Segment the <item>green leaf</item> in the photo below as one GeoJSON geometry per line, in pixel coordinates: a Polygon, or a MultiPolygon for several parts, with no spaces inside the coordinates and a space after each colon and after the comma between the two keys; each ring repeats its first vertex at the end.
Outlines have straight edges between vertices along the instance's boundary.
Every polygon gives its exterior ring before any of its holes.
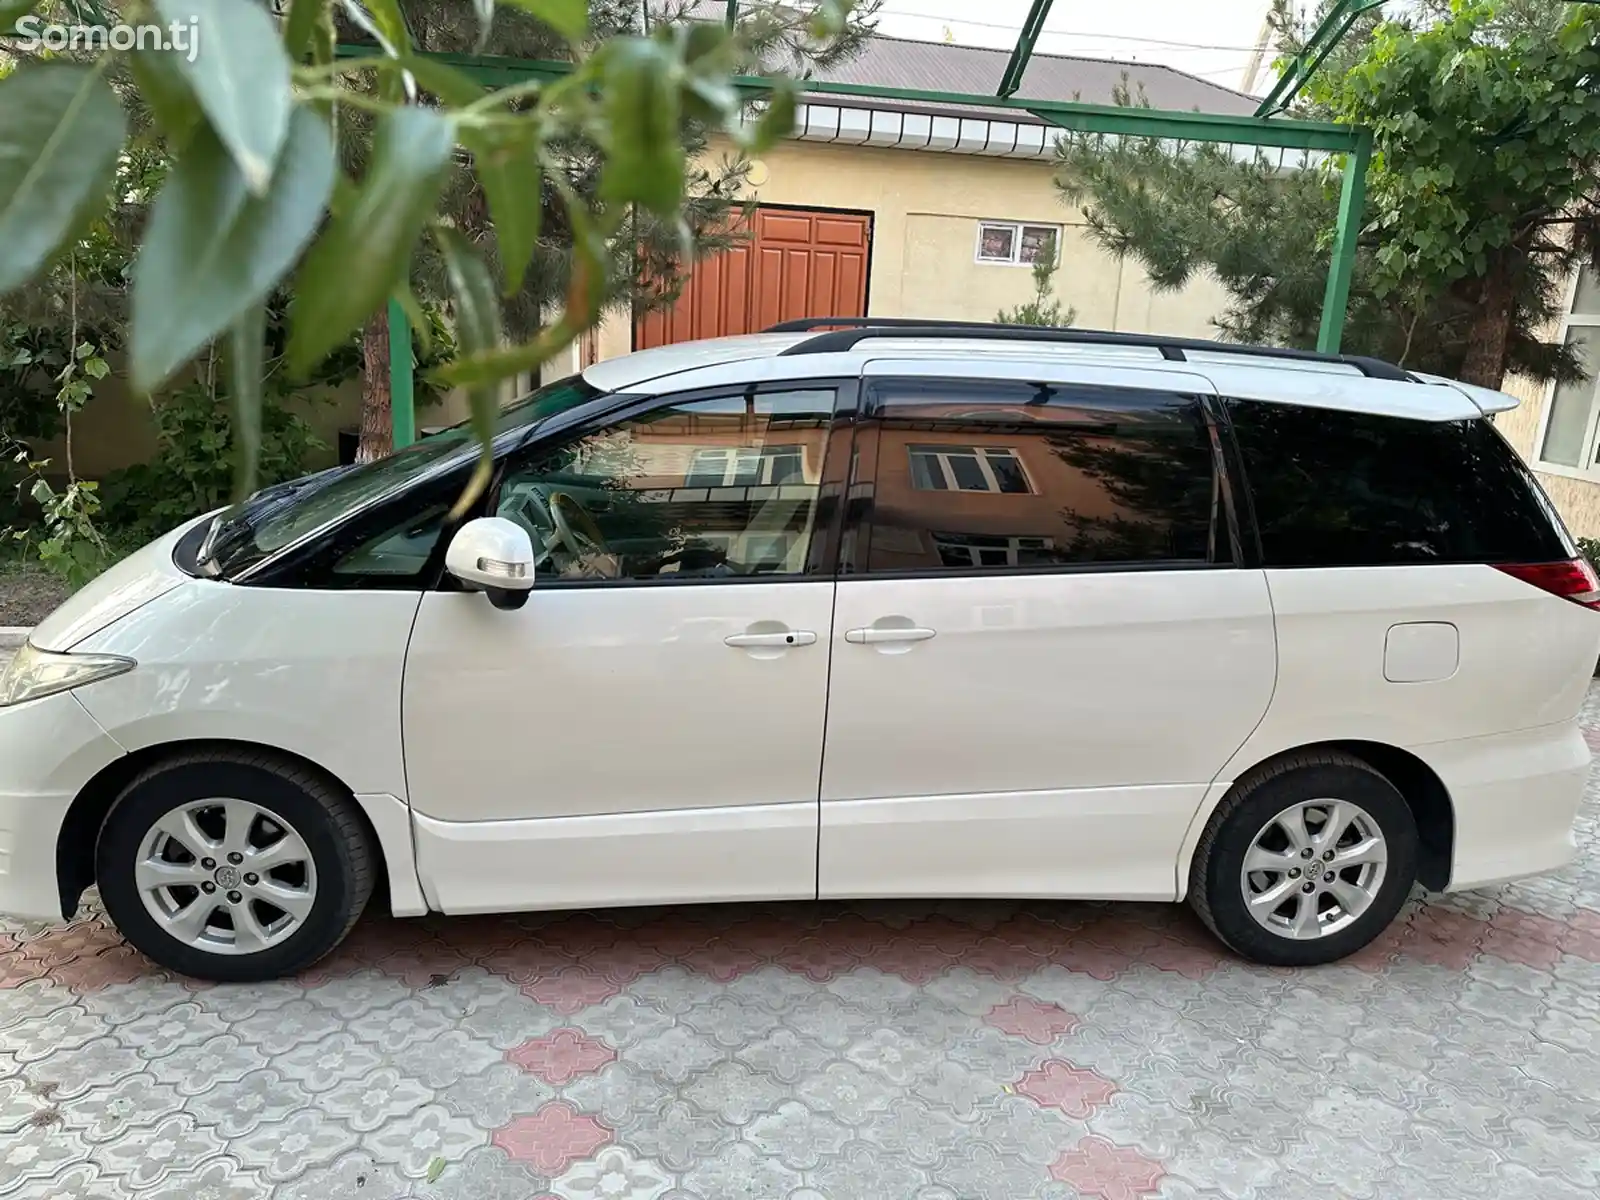
{"type": "Polygon", "coordinates": [[[28,14],[37,7],[39,0],[12,0],[6,3],[0,3],[0,33],[10,34],[16,22],[28,14]]]}
{"type": "Polygon", "coordinates": [[[447,387],[463,386],[468,387],[484,383],[495,383],[523,372],[537,370],[555,354],[570,343],[580,330],[564,319],[555,325],[548,327],[530,342],[507,346],[458,358],[431,371],[429,375],[430,382],[447,387]]]}
{"type": "Polygon", "coordinates": [[[501,2],[526,12],[553,28],[569,41],[575,42],[581,40],[588,30],[588,0],[501,0],[501,2]]]}
{"type": "Polygon", "coordinates": [[[451,106],[464,107],[482,99],[487,91],[469,75],[436,59],[420,55],[413,55],[403,60],[383,60],[378,69],[395,71],[404,70],[411,72],[420,87],[435,94],[451,106]]]}
{"type": "Polygon", "coordinates": [[[410,34],[397,0],[364,0],[379,34],[387,42],[395,57],[408,57],[412,49],[410,34]]]}
{"type": "MultiPolygon", "coordinates": [[[[437,227],[435,237],[443,254],[453,296],[455,324],[461,348],[469,354],[493,351],[502,341],[499,303],[491,274],[467,237],[450,227],[437,227]]],[[[479,463],[451,513],[460,516],[475,501],[489,483],[493,469],[492,441],[498,406],[497,387],[486,382],[468,389],[471,423],[481,447],[479,463]]]]}
{"type": "Polygon", "coordinates": [[[376,129],[372,160],[351,204],[334,218],[307,256],[296,280],[288,353],[291,371],[303,375],[375,310],[406,277],[411,253],[425,223],[434,212],[454,145],[454,122],[433,109],[409,106],[381,116],[376,129]]]}
{"type": "Polygon", "coordinates": [[[796,93],[794,87],[784,86],[775,91],[771,97],[768,104],[756,122],[750,144],[751,148],[758,151],[768,149],[794,129],[797,108],[796,93]]]}
{"type": "Polygon", "coordinates": [[[234,441],[239,451],[233,498],[237,504],[255,491],[261,450],[262,416],[262,391],[267,314],[265,302],[256,302],[230,326],[228,365],[234,441]]]}
{"type": "Polygon", "coordinates": [[[96,70],[52,64],[19,68],[0,81],[0,296],[26,282],[48,262],[54,251],[87,223],[107,195],[125,132],[124,116],[114,93],[96,70]]]}
{"type": "Polygon", "coordinates": [[[618,37],[596,56],[601,65],[600,95],[606,118],[607,154],[602,170],[600,189],[602,199],[611,204],[637,203],[662,216],[674,216],[682,202],[684,187],[684,155],[680,131],[681,94],[674,77],[674,65],[665,46],[652,40],[618,37]]]}
{"type": "Polygon", "coordinates": [[[105,378],[109,373],[110,369],[105,360],[99,356],[95,356],[88,359],[83,365],[85,374],[96,380],[105,378]]]}
{"type": "Polygon", "coordinates": [[[345,13],[378,38],[386,55],[394,62],[401,64],[402,71],[387,71],[379,78],[379,93],[382,98],[394,103],[402,103],[407,95],[403,75],[409,68],[412,51],[411,38],[397,0],[364,0],[370,11],[370,21],[360,5],[351,4],[345,5],[345,13]]]}
{"type": "Polygon", "coordinates": [[[459,231],[446,226],[435,228],[435,238],[443,255],[454,303],[454,322],[460,344],[465,351],[472,353],[492,349],[500,343],[502,333],[498,300],[491,273],[469,239],[459,231]]]}
{"type": "Polygon", "coordinates": [[[311,52],[318,24],[330,4],[330,0],[291,0],[288,17],[285,23],[283,37],[285,51],[293,62],[303,61],[311,52]]]}
{"type": "Polygon", "coordinates": [[[426,1169],[426,1182],[432,1183],[437,1181],[447,1166],[446,1160],[441,1156],[436,1155],[429,1160],[426,1169]]]}
{"type": "Polygon", "coordinates": [[[327,65],[333,62],[336,56],[337,34],[331,6],[323,9],[319,19],[315,23],[312,38],[312,59],[316,65],[327,65]]]}
{"type": "Polygon", "coordinates": [[[478,25],[478,34],[475,45],[475,52],[481,53],[485,46],[491,34],[495,9],[495,0],[472,0],[478,25]]]}
{"type": "Polygon", "coordinates": [[[197,53],[172,56],[187,78],[214,131],[233,155],[251,192],[265,193],[274,164],[287,134],[291,104],[291,62],[279,38],[276,25],[264,7],[247,0],[154,0],[154,7],[165,21],[191,27],[198,42],[197,53]]]}
{"type": "Polygon", "coordinates": [[[202,128],[172,170],[152,208],[142,248],[134,268],[132,294],[131,373],[135,391],[150,391],[267,293],[286,275],[317,229],[333,186],[335,159],[332,135],[318,114],[303,106],[293,114],[288,138],[266,196],[251,197],[237,165],[209,128],[202,128]]]}
{"type": "Polygon", "coordinates": [[[182,151],[201,116],[197,100],[175,63],[175,55],[164,52],[136,50],[128,58],[141,96],[151,109],[157,126],[165,136],[171,151],[182,151]]]}
{"type": "Polygon", "coordinates": [[[463,131],[463,142],[473,154],[474,170],[487,199],[497,241],[507,297],[520,290],[529,260],[539,237],[542,214],[542,175],[536,148],[525,138],[501,130],[463,131]]]}

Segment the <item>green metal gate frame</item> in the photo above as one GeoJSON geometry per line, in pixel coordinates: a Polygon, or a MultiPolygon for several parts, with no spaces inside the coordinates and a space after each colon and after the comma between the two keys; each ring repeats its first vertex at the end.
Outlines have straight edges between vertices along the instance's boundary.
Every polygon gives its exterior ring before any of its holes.
{"type": "MultiPolygon", "coordinates": [[[[1336,354],[1340,349],[1373,141],[1371,130],[1355,126],[1287,119],[1271,115],[1283,112],[1360,13],[1379,6],[1384,0],[1338,0],[1301,52],[1287,63],[1275,86],[1253,116],[1238,116],[1022,98],[1015,96],[1053,0],[1033,0],[994,96],[814,80],[802,81],[802,93],[975,108],[1018,111],[1066,131],[1330,152],[1344,155],[1340,204],[1319,329],[1318,351],[1336,354]]],[[[411,329],[398,302],[389,303],[391,389],[395,446],[408,445],[415,439],[411,329]]],[[[536,79],[557,79],[571,72],[571,63],[485,56],[428,53],[488,86],[504,86],[536,79]]],[[[773,90],[773,80],[750,75],[732,81],[742,93],[754,99],[773,90]]],[[[369,46],[341,46],[338,53],[354,57],[376,53],[369,46]]],[[[731,27],[737,16],[738,0],[726,0],[726,20],[731,27]]]]}

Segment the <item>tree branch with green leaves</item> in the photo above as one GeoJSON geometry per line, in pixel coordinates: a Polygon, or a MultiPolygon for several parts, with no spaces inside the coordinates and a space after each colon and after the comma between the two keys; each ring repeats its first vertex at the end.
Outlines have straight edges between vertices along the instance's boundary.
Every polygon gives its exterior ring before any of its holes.
{"type": "MultiPolygon", "coordinates": [[[[448,289],[459,353],[434,372],[435,383],[466,388],[485,456],[464,505],[488,482],[488,441],[501,380],[538,367],[595,323],[639,261],[632,243],[640,219],[667,230],[681,255],[693,255],[696,238],[684,214],[699,170],[690,150],[705,131],[721,134],[741,153],[757,153],[791,130],[798,84],[777,76],[757,115],[733,79],[760,70],[776,45],[810,47],[819,59],[850,29],[852,0],[753,5],[749,22],[662,21],[646,33],[595,32],[583,0],[480,0],[471,6],[482,45],[501,21],[539,30],[572,65],[560,78],[487,88],[468,73],[422,53],[399,0],[293,0],[281,24],[252,0],[146,0],[120,9],[128,22],[195,22],[199,50],[193,56],[142,49],[23,64],[0,80],[0,298],[26,286],[69,249],[103,210],[130,132],[125,93],[145,107],[171,161],[145,222],[132,272],[128,367],[136,390],[152,392],[213,343],[222,346],[241,449],[240,492],[254,487],[266,306],[276,288],[292,293],[285,360],[292,374],[305,376],[393,298],[418,313],[411,272],[420,253],[434,256],[448,289]],[[522,294],[530,264],[538,262],[547,197],[561,216],[571,251],[563,289],[535,329],[507,336],[505,302],[522,294]],[[494,235],[490,248],[446,208],[447,185],[468,159],[494,235]],[[340,159],[340,123],[353,117],[370,127],[370,144],[358,174],[340,159]],[[352,25],[368,38],[374,53],[358,59],[336,59],[339,31],[352,25]],[[575,178],[573,147],[593,147],[584,178],[575,178]]],[[[0,28],[9,28],[39,4],[0,4],[0,28]]]]}
{"type": "MultiPolygon", "coordinates": [[[[1547,342],[1547,329],[1563,312],[1567,282],[1580,263],[1600,264],[1600,35],[1600,5],[1543,0],[1430,0],[1386,22],[1369,13],[1318,70],[1293,115],[1369,127],[1376,137],[1344,334],[1344,348],[1497,389],[1508,372],[1539,380],[1572,380],[1585,369],[1570,346],[1547,342]]],[[[1227,291],[1228,305],[1215,323],[1227,339],[1314,348],[1337,218],[1340,160],[1281,162],[1251,148],[1162,144],[1151,140],[1071,135],[1062,144],[1058,178],[1066,201],[1083,209],[1091,237],[1111,254],[1139,261],[1157,289],[1176,289],[1199,275],[1214,278],[1227,291]]],[[[1277,17],[1287,52],[1298,50],[1306,30],[1278,0],[1277,17]]],[[[1124,88],[1118,103],[1144,103],[1124,88]]]]}

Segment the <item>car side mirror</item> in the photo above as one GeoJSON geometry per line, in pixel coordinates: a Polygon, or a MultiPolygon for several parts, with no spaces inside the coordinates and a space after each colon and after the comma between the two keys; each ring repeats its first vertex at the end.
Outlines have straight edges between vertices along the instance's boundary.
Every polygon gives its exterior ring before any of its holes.
{"type": "Polygon", "coordinates": [[[447,549],[445,563],[446,570],[470,589],[483,591],[497,609],[516,609],[523,606],[534,583],[535,561],[531,538],[526,529],[503,517],[483,517],[468,521],[455,533],[447,549]]]}

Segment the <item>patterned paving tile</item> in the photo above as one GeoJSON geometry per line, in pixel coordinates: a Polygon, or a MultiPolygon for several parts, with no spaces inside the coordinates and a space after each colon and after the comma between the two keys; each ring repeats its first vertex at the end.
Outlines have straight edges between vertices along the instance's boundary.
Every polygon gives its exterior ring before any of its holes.
{"type": "MultiPolygon", "coordinates": [[[[294,981],[216,988],[164,975],[126,947],[94,906],[65,928],[0,924],[0,1197],[207,1200],[981,1200],[1188,1200],[1200,1197],[1579,1197],[1600,1188],[1600,781],[1579,818],[1580,859],[1553,877],[1449,897],[1413,898],[1393,930],[1348,963],[1303,973],[1258,969],[1227,956],[1181,908],[1103,904],[909,903],[767,906],[402,921],[368,917],[334,956],[294,981]]],[[[1584,711],[1600,745],[1600,687],[1584,711]]]]}

